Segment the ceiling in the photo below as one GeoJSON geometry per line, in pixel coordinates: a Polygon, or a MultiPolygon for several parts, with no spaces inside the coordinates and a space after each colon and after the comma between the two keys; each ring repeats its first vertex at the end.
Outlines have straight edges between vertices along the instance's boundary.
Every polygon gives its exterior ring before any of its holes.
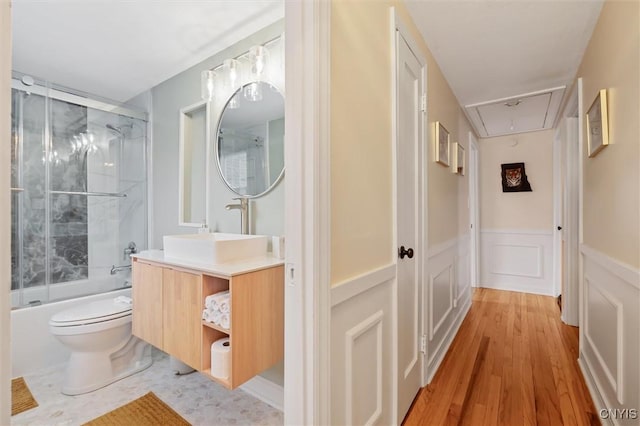
{"type": "Polygon", "coordinates": [[[148,0],[126,1],[91,0],[78,1],[60,0],[35,1],[31,0],[14,0],[12,6],[13,32],[13,69],[57,84],[117,101],[124,102],[278,20],[284,17],[284,2],[280,0],[252,0],[234,1],[210,0],[154,1],[148,0]]]}
{"type": "Polygon", "coordinates": [[[493,0],[444,1],[424,0],[407,0],[407,7],[461,106],[471,106],[466,111],[479,136],[492,136],[553,127],[560,102],[554,110],[540,98],[533,102],[524,102],[526,95],[535,92],[551,93],[553,88],[570,88],[602,7],[602,0],[532,0],[497,1],[493,0]],[[491,110],[491,117],[481,124],[472,116],[478,104],[497,104],[506,108],[503,114],[491,110]],[[506,107],[505,103],[517,103],[521,104],[515,107],[506,107]],[[534,122],[547,124],[539,127],[530,126],[534,122]],[[500,129],[497,133],[489,129],[500,129]]]}

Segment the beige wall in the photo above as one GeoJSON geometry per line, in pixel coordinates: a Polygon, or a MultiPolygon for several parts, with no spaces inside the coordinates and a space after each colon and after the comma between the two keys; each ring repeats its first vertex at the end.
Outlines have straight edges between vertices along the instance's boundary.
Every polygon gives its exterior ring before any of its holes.
{"type": "Polygon", "coordinates": [[[464,153],[465,169],[464,176],[458,176],[457,182],[458,186],[458,234],[462,235],[470,232],[469,187],[469,171],[470,159],[469,136],[470,131],[475,134],[465,115],[461,113],[458,120],[459,139],[458,141],[465,149],[464,153]]]}
{"type": "Polygon", "coordinates": [[[480,139],[480,195],[481,229],[552,230],[553,223],[553,130],[534,132],[491,138],[480,139]],[[501,183],[501,163],[524,162],[527,176],[533,192],[503,193],[501,183]]]}
{"type": "Polygon", "coordinates": [[[640,163],[640,65],[640,1],[623,2],[610,0],[605,3],[577,75],[583,78],[583,105],[585,114],[600,89],[608,89],[609,135],[610,145],[593,158],[586,158],[586,130],[583,129],[585,147],[584,170],[584,243],[595,249],[636,268],[640,267],[640,163]]]}
{"type": "Polygon", "coordinates": [[[0,424],[9,424],[11,411],[10,374],[11,367],[10,358],[10,297],[9,293],[10,285],[10,229],[10,143],[10,107],[11,55],[11,15],[9,2],[2,0],[0,4],[0,141],[5,142],[0,144],[0,290],[0,424]]]}
{"type": "MultiPolygon", "coordinates": [[[[409,27],[427,62],[428,121],[426,130],[432,138],[434,120],[442,121],[450,132],[452,141],[458,141],[458,125],[462,113],[457,101],[402,3],[391,1],[348,1],[332,0],[331,16],[331,220],[332,224],[331,275],[332,284],[338,284],[352,277],[394,262],[392,202],[391,68],[390,6],[395,6],[399,17],[409,27]]],[[[429,237],[430,247],[458,236],[458,186],[461,178],[451,173],[449,169],[432,162],[432,147],[428,158],[429,200],[429,237]]],[[[462,140],[466,144],[466,136],[462,140]]]]}

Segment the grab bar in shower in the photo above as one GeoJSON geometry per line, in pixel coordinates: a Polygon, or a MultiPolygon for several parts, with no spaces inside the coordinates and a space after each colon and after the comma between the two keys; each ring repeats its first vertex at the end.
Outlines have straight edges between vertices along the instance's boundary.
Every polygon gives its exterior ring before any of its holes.
{"type": "Polygon", "coordinates": [[[50,194],[56,194],[75,195],[88,196],[111,197],[116,197],[125,198],[128,196],[123,193],[117,193],[95,192],[85,192],[63,191],[49,191],[50,194]]]}
{"type": "Polygon", "coordinates": [[[11,190],[13,192],[23,192],[24,190],[24,188],[20,188],[12,187],[11,190]]]}

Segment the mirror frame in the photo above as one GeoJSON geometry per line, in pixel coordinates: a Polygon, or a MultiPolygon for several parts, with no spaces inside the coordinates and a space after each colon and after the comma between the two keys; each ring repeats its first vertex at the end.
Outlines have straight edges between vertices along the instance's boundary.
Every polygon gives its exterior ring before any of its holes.
{"type": "Polygon", "coordinates": [[[274,189],[282,180],[284,176],[286,168],[285,164],[280,173],[274,182],[263,192],[255,195],[240,194],[229,184],[222,172],[222,168],[220,163],[219,146],[218,140],[223,116],[226,110],[228,105],[235,95],[242,92],[246,86],[255,83],[264,83],[269,85],[275,89],[280,94],[284,101],[285,97],[283,91],[270,81],[262,80],[256,81],[249,81],[240,86],[238,89],[231,94],[225,103],[218,117],[215,135],[215,140],[211,140],[215,147],[214,153],[219,174],[226,187],[235,194],[240,197],[250,199],[255,199],[266,195],[274,189]]]}
{"type": "Polygon", "coordinates": [[[210,169],[210,103],[206,101],[201,101],[185,107],[181,108],[179,114],[179,184],[178,191],[179,195],[178,210],[178,222],[179,226],[200,228],[207,225],[209,218],[209,199],[210,183],[209,184],[210,169]],[[185,173],[184,166],[185,154],[184,150],[185,146],[185,126],[187,117],[190,113],[204,108],[205,114],[205,188],[205,197],[204,201],[205,205],[205,217],[203,222],[186,222],[184,216],[184,195],[185,173]]]}

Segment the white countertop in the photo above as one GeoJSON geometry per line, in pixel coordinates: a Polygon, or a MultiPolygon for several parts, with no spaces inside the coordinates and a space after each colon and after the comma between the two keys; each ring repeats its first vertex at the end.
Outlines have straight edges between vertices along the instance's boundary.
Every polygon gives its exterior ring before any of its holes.
{"type": "Polygon", "coordinates": [[[173,258],[165,257],[163,250],[147,250],[130,256],[135,259],[193,270],[201,272],[205,274],[228,279],[234,276],[269,268],[283,265],[285,260],[269,256],[222,264],[204,264],[191,262],[173,258]]]}

